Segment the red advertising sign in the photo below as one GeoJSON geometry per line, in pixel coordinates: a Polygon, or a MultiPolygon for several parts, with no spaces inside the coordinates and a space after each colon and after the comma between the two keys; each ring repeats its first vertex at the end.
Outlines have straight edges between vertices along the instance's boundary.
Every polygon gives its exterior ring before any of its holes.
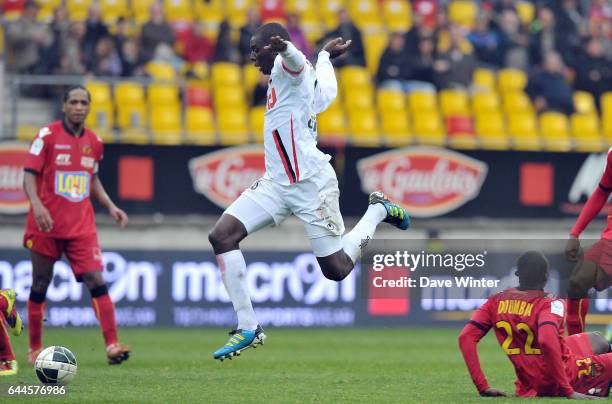
{"type": "Polygon", "coordinates": [[[27,144],[9,142],[11,143],[0,143],[0,213],[11,214],[19,214],[27,212],[29,208],[29,201],[23,189],[24,165],[29,149],[27,144]]]}
{"type": "Polygon", "coordinates": [[[223,208],[228,206],[248,187],[255,181],[263,176],[265,172],[264,152],[261,145],[247,145],[227,148],[198,157],[189,160],[189,167],[195,191],[204,195],[214,203],[223,208]]]}
{"type": "Polygon", "coordinates": [[[487,164],[457,152],[444,149],[427,147],[413,147],[380,153],[357,161],[357,167],[363,193],[369,193],[376,190],[384,192],[391,199],[402,204],[413,217],[434,217],[450,212],[478,196],[488,170],[487,164]]]}

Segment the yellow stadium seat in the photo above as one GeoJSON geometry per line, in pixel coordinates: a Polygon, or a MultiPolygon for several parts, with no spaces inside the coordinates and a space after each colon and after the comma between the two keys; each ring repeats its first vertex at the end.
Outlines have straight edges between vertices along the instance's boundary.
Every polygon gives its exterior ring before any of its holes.
{"type": "Polygon", "coordinates": [[[386,31],[379,30],[375,32],[363,32],[363,38],[365,53],[366,65],[368,70],[371,75],[375,75],[377,71],[381,56],[387,46],[388,40],[386,31]]]}
{"type": "Polygon", "coordinates": [[[144,129],[125,129],[120,134],[120,142],[128,144],[146,144],[150,143],[150,139],[148,135],[144,129]]]}
{"type": "Polygon", "coordinates": [[[610,91],[603,94],[602,95],[600,101],[601,101],[601,105],[602,115],[605,116],[612,116],[612,91],[610,91]]]}
{"type": "Polygon", "coordinates": [[[500,112],[500,103],[499,98],[496,93],[488,93],[482,92],[480,93],[475,93],[472,98],[472,109],[475,115],[476,114],[491,112],[500,112]]]}
{"type": "Polygon", "coordinates": [[[16,139],[23,142],[31,143],[37,135],[41,129],[39,125],[23,124],[19,124],[17,127],[16,139]]]}
{"type": "Polygon", "coordinates": [[[90,81],[85,84],[85,86],[90,93],[91,97],[92,106],[95,104],[104,105],[112,103],[112,98],[110,86],[108,83],[96,81],[90,81]]]}
{"type": "Polygon", "coordinates": [[[372,88],[372,82],[371,77],[367,69],[363,67],[357,66],[346,66],[340,70],[340,83],[343,89],[351,88],[350,89],[362,87],[368,88],[372,88]]]}
{"type": "Polygon", "coordinates": [[[467,93],[463,91],[459,90],[446,89],[440,91],[439,94],[440,109],[444,117],[453,116],[463,116],[470,115],[470,111],[467,93]]]}
{"type": "Polygon", "coordinates": [[[217,109],[217,128],[219,132],[221,144],[225,145],[242,144],[248,143],[248,136],[247,111],[244,109],[236,108],[217,109]]]}
{"type": "Polygon", "coordinates": [[[382,4],[385,27],[392,32],[406,32],[412,27],[412,11],[409,2],[404,0],[385,0],[382,4]]]}
{"type": "Polygon", "coordinates": [[[163,107],[156,107],[151,109],[150,120],[150,125],[153,143],[158,144],[178,145],[182,143],[182,124],[180,106],[171,107],[165,106],[163,107]]]}
{"type": "Polygon", "coordinates": [[[380,145],[380,140],[378,130],[377,118],[375,112],[370,108],[366,109],[349,111],[349,137],[353,145],[360,146],[376,146],[380,145]]]}
{"type": "Polygon", "coordinates": [[[558,112],[545,112],[539,116],[540,131],[542,136],[544,149],[554,151],[568,151],[571,147],[571,142],[569,134],[569,127],[566,115],[558,112]]]}
{"type": "Polygon", "coordinates": [[[373,100],[372,90],[369,88],[351,88],[347,89],[344,99],[345,99],[345,105],[348,111],[356,109],[365,109],[369,108],[373,109],[374,105],[373,100]]]}
{"type": "Polygon", "coordinates": [[[407,98],[410,110],[414,118],[418,114],[422,112],[430,112],[437,113],[438,110],[436,93],[432,92],[422,92],[416,91],[410,93],[407,98]]]}
{"type": "Polygon", "coordinates": [[[524,92],[520,91],[513,91],[504,94],[503,96],[504,110],[506,114],[523,113],[531,113],[533,110],[530,98],[524,92]]]}
{"type": "Polygon", "coordinates": [[[582,114],[596,114],[596,109],[594,97],[591,93],[584,91],[575,91],[573,94],[574,107],[577,113],[582,114]]]}
{"type": "Polygon", "coordinates": [[[602,133],[604,137],[605,142],[607,142],[607,144],[612,144],[612,113],[607,113],[609,114],[602,114],[602,133]]]}
{"type": "Polygon", "coordinates": [[[168,84],[154,84],[149,84],[148,91],[148,100],[149,106],[154,107],[162,107],[166,106],[175,107],[179,106],[180,102],[179,93],[179,89],[177,86],[168,84]]]}
{"type": "Polygon", "coordinates": [[[286,11],[289,13],[294,13],[300,15],[300,16],[312,14],[316,14],[318,6],[316,0],[288,0],[285,2],[286,6],[286,11]]]}
{"type": "Polygon", "coordinates": [[[60,6],[63,0],[35,0],[39,7],[39,10],[36,18],[40,21],[44,21],[49,22],[52,20],[54,10],[60,6]]]}
{"type": "Polygon", "coordinates": [[[314,44],[323,36],[325,32],[324,27],[318,14],[305,14],[301,16],[300,25],[303,33],[310,45],[314,44]]]}
{"type": "Polygon", "coordinates": [[[599,124],[597,115],[591,114],[580,114],[576,113],[571,116],[571,130],[575,145],[576,151],[595,152],[602,150],[603,145],[599,130],[599,124]]]}
{"type": "Polygon", "coordinates": [[[246,101],[244,92],[241,86],[227,86],[222,89],[217,89],[214,93],[214,99],[215,105],[219,108],[230,108],[236,106],[242,108],[246,108],[246,101]]]}
{"type": "Polygon", "coordinates": [[[479,136],[481,145],[484,149],[501,150],[508,150],[508,138],[506,132],[503,115],[498,111],[486,111],[480,114],[476,112],[475,123],[476,127],[476,131],[479,136]]]}
{"type": "Polygon", "coordinates": [[[530,24],[533,20],[535,15],[535,8],[534,4],[528,1],[520,0],[515,3],[515,7],[517,11],[522,23],[526,26],[530,24]]]}
{"type": "Polygon", "coordinates": [[[476,90],[485,91],[495,91],[495,72],[489,69],[483,68],[475,68],[472,79],[472,83],[476,90]]]}
{"type": "Polygon", "coordinates": [[[253,1],[249,0],[226,0],[226,10],[228,19],[231,26],[233,28],[239,29],[247,23],[247,11],[252,7],[256,6],[253,1]]]}
{"type": "Polygon", "coordinates": [[[242,72],[240,66],[237,64],[225,62],[220,62],[212,65],[211,72],[211,76],[213,87],[216,88],[231,85],[240,85],[242,82],[242,72]]]}
{"type": "Polygon", "coordinates": [[[413,115],[413,132],[418,143],[426,145],[432,145],[441,146],[446,143],[446,136],[445,129],[437,112],[428,111],[422,111],[417,114],[413,115]]]}
{"type": "Polygon", "coordinates": [[[385,89],[379,89],[376,94],[378,111],[381,113],[388,111],[405,111],[405,97],[403,92],[385,89]]]}
{"type": "Polygon", "coordinates": [[[467,0],[455,0],[449,3],[448,12],[449,20],[462,26],[469,28],[473,27],[478,13],[478,8],[474,1],[467,0]]]}
{"type": "Polygon", "coordinates": [[[163,4],[165,17],[168,22],[191,21],[193,14],[192,4],[190,0],[164,0],[163,4]]]}
{"type": "Polygon", "coordinates": [[[120,129],[125,130],[129,129],[144,130],[146,127],[146,120],[147,116],[146,111],[144,104],[134,104],[128,105],[118,104],[117,109],[117,122],[120,129]]]}
{"type": "Polygon", "coordinates": [[[250,109],[249,113],[250,129],[254,142],[254,143],[263,144],[264,138],[264,122],[265,106],[257,106],[250,109]]]}
{"type": "Polygon", "coordinates": [[[171,64],[167,63],[157,62],[149,62],[146,66],[146,71],[153,80],[158,81],[174,81],[176,78],[176,72],[174,68],[171,64]]]}
{"type": "Polygon", "coordinates": [[[144,105],[144,91],[143,87],[140,83],[136,82],[123,81],[119,83],[115,86],[115,101],[118,106],[129,105],[144,105]]]}
{"type": "Polygon", "coordinates": [[[382,24],[380,19],[377,1],[375,0],[351,0],[349,3],[349,13],[354,23],[359,29],[367,31],[381,28],[382,24]]]}
{"type": "Polygon", "coordinates": [[[128,13],[128,7],[127,0],[101,0],[100,3],[102,18],[105,23],[109,24],[113,24],[121,17],[125,17],[128,13]]]}
{"type": "Polygon", "coordinates": [[[511,91],[522,91],[525,87],[527,83],[527,77],[524,71],[517,69],[510,68],[501,69],[498,73],[498,84],[500,92],[505,93],[511,91]]]}
{"type": "Polygon", "coordinates": [[[158,0],[139,0],[135,1],[131,1],[132,11],[136,24],[141,25],[147,22],[150,18],[150,12],[151,6],[158,0]]]}
{"type": "Polygon", "coordinates": [[[93,104],[93,102],[90,111],[86,121],[86,126],[90,128],[96,132],[107,131],[112,131],[114,126],[114,122],[113,109],[111,103],[99,103],[93,104]]]}
{"type": "Polygon", "coordinates": [[[529,112],[524,112],[520,113],[516,113],[508,116],[508,131],[512,141],[513,148],[517,150],[540,150],[540,141],[536,121],[534,115],[529,112]]]}
{"type": "Polygon", "coordinates": [[[248,64],[243,67],[243,81],[245,89],[247,95],[252,96],[253,91],[259,80],[261,76],[261,73],[258,68],[257,68],[251,64],[248,64]]]}
{"type": "Polygon", "coordinates": [[[405,146],[411,143],[412,138],[408,122],[408,114],[403,110],[386,110],[380,114],[381,122],[381,128],[385,141],[386,145],[393,147],[405,146]]]}
{"type": "Polygon", "coordinates": [[[89,8],[92,4],[92,0],[71,0],[67,2],[67,8],[69,19],[75,21],[85,21],[88,15],[89,8]]]}
{"type": "Polygon", "coordinates": [[[343,142],[346,136],[345,118],[342,109],[336,108],[334,109],[329,109],[317,116],[317,121],[318,137],[320,142],[325,143],[343,142]]]}
{"type": "Polygon", "coordinates": [[[199,107],[190,107],[186,109],[185,118],[185,122],[186,138],[189,143],[200,145],[212,145],[216,143],[213,113],[209,108],[199,107]]]}
{"type": "Polygon", "coordinates": [[[346,4],[346,0],[325,0],[319,2],[319,11],[322,17],[324,23],[327,30],[332,30],[338,27],[338,10],[345,8],[346,4]]]}

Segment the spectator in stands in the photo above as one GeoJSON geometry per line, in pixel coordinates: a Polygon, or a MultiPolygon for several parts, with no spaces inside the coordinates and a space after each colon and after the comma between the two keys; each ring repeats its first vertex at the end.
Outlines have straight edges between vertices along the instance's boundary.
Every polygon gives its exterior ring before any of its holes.
{"type": "Polygon", "coordinates": [[[467,88],[471,81],[473,71],[476,65],[476,60],[473,51],[473,47],[465,37],[461,28],[453,24],[447,32],[442,31],[438,40],[438,51],[433,65],[434,73],[434,82],[439,89],[456,87],[467,88]]]}
{"type": "Polygon", "coordinates": [[[291,42],[305,55],[308,60],[313,60],[313,53],[309,44],[301,28],[300,24],[300,20],[298,15],[294,13],[289,13],[287,20],[287,25],[286,27],[291,39],[291,42]]]}
{"type": "Polygon", "coordinates": [[[171,65],[174,68],[175,72],[181,72],[184,62],[175,52],[173,47],[165,43],[160,43],[157,47],[155,51],[153,59],[151,61],[158,63],[171,65]]]}
{"type": "Polygon", "coordinates": [[[61,73],[61,65],[63,49],[70,35],[71,22],[68,17],[67,9],[63,6],[60,6],[55,9],[53,13],[53,18],[51,24],[51,29],[53,38],[53,42],[49,48],[48,57],[47,59],[49,63],[48,70],[49,73],[61,73]]]}
{"type": "Polygon", "coordinates": [[[7,44],[11,56],[9,67],[11,70],[19,73],[38,73],[43,65],[40,61],[40,53],[52,45],[53,41],[52,33],[46,24],[37,20],[37,16],[39,8],[35,1],[28,1],[25,6],[23,14],[15,21],[8,24],[7,33],[7,44]]]}
{"type": "Polygon", "coordinates": [[[604,57],[603,53],[603,49],[600,41],[596,39],[591,39],[586,45],[586,50],[582,52],[578,61],[576,70],[575,89],[592,93],[598,103],[602,94],[607,91],[612,91],[612,67],[611,62],[604,57]]]}
{"type": "Polygon", "coordinates": [[[138,43],[136,39],[131,38],[127,38],[121,45],[121,50],[120,54],[122,66],[122,76],[125,77],[144,75],[143,66],[139,64],[139,54],[138,43]]]}
{"type": "Polygon", "coordinates": [[[433,68],[434,60],[434,46],[433,37],[425,36],[419,39],[417,53],[413,53],[411,57],[408,59],[409,67],[409,74],[406,89],[407,92],[418,91],[436,92],[434,84],[434,72],[433,68]]]}
{"type": "Polygon", "coordinates": [[[533,101],[538,112],[549,111],[556,111],[568,114],[573,113],[573,94],[563,75],[563,63],[559,54],[555,52],[549,52],[544,55],[543,67],[539,70],[529,76],[528,83],[525,90],[533,101]]]}
{"type": "Polygon", "coordinates": [[[151,7],[150,20],[144,24],[141,31],[140,46],[140,62],[144,64],[151,60],[158,45],[165,44],[173,46],[176,40],[174,32],[171,26],[165,21],[162,6],[158,3],[153,3],[151,7]]]}
{"type": "Polygon", "coordinates": [[[498,26],[501,42],[502,52],[504,60],[502,64],[506,67],[514,68],[526,70],[529,63],[529,54],[528,50],[529,44],[529,38],[524,29],[520,19],[513,6],[502,9],[499,19],[498,26]]]}
{"type": "Polygon", "coordinates": [[[251,101],[252,106],[258,106],[267,104],[267,100],[268,78],[263,75],[259,75],[259,79],[258,82],[254,88],[252,96],[252,103],[251,101]]]}
{"type": "Polygon", "coordinates": [[[201,23],[197,23],[192,25],[192,26],[185,38],[185,44],[184,57],[187,62],[194,63],[204,61],[208,62],[212,60],[214,49],[214,45],[210,39],[204,35],[204,28],[201,23]]]}
{"type": "Polygon", "coordinates": [[[240,28],[239,49],[242,65],[250,63],[250,41],[256,30],[261,24],[261,21],[259,13],[256,9],[253,8],[248,10],[247,19],[247,24],[240,28]]]}
{"type": "Polygon", "coordinates": [[[96,46],[95,53],[88,67],[89,72],[96,76],[121,76],[122,72],[122,63],[118,53],[115,47],[115,43],[111,37],[107,36],[100,39],[96,46]]]}
{"type": "Polygon", "coordinates": [[[97,3],[93,3],[88,10],[88,17],[86,21],[86,33],[83,39],[82,46],[85,59],[87,65],[90,65],[96,57],[98,41],[109,36],[108,28],[102,20],[101,11],[100,7],[97,3]]]}
{"type": "Polygon", "coordinates": [[[555,19],[553,12],[547,5],[538,9],[538,18],[532,24],[532,32],[530,38],[530,60],[531,64],[540,65],[543,61],[543,55],[552,52],[558,51],[564,47],[563,37],[556,28],[555,19]]]}
{"type": "Polygon", "coordinates": [[[75,21],[70,24],[70,29],[68,35],[62,45],[60,69],[60,74],[77,75],[84,74],[86,70],[81,46],[82,40],[86,32],[86,26],[84,22],[80,21],[75,21]]]}
{"type": "Polygon", "coordinates": [[[348,51],[341,56],[334,59],[332,62],[335,67],[342,67],[348,65],[352,65],[365,66],[365,56],[363,42],[360,30],[352,23],[345,9],[339,9],[338,14],[339,26],[334,30],[327,33],[318,43],[319,47],[333,38],[341,37],[346,41],[351,39],[352,43],[348,51]]]}
{"type": "Polygon", "coordinates": [[[389,38],[388,44],[382,55],[380,60],[376,77],[377,85],[382,88],[390,88],[402,91],[404,90],[409,75],[408,68],[408,55],[404,53],[404,35],[399,33],[392,33],[389,38]]]}
{"type": "Polygon", "coordinates": [[[219,31],[215,48],[213,62],[227,62],[238,63],[240,56],[236,54],[236,50],[232,41],[231,36],[231,28],[229,23],[226,19],[219,25],[219,31]]]}
{"type": "Polygon", "coordinates": [[[503,57],[501,47],[501,39],[497,32],[496,32],[490,28],[490,19],[483,14],[477,20],[473,31],[468,34],[467,38],[472,43],[477,58],[482,62],[493,67],[500,67],[503,63],[503,57]]]}

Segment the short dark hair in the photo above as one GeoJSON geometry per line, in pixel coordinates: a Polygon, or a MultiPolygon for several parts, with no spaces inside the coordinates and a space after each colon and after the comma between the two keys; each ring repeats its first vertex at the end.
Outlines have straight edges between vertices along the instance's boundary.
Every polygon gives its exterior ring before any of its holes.
{"type": "Polygon", "coordinates": [[[70,86],[63,94],[63,103],[67,102],[70,96],[70,93],[74,90],[80,89],[85,91],[87,95],[88,101],[91,102],[91,95],[88,89],[82,85],[73,85],[75,86],[70,86]]]}
{"type": "Polygon", "coordinates": [[[287,41],[290,41],[290,36],[286,28],[282,24],[275,22],[271,22],[273,23],[268,23],[261,26],[256,30],[255,35],[259,37],[263,42],[267,43],[272,36],[278,36],[287,41]]]}
{"type": "Polygon", "coordinates": [[[541,284],[546,282],[549,265],[547,258],[539,251],[532,250],[524,253],[518,258],[516,275],[519,277],[519,283],[522,285],[528,285],[541,284]]]}

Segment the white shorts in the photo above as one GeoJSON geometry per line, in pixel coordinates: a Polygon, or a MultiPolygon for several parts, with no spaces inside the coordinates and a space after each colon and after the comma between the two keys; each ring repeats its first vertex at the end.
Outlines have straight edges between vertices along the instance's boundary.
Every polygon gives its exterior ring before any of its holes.
{"type": "Polygon", "coordinates": [[[342,248],[341,237],[345,229],[339,206],[339,192],[337,178],[332,166],[328,163],[316,175],[292,185],[282,185],[264,178],[258,180],[241,194],[239,198],[230,205],[224,213],[231,215],[241,221],[249,234],[272,224],[279,225],[289,216],[293,214],[302,221],[315,255],[321,257],[331,255],[342,248]]]}

